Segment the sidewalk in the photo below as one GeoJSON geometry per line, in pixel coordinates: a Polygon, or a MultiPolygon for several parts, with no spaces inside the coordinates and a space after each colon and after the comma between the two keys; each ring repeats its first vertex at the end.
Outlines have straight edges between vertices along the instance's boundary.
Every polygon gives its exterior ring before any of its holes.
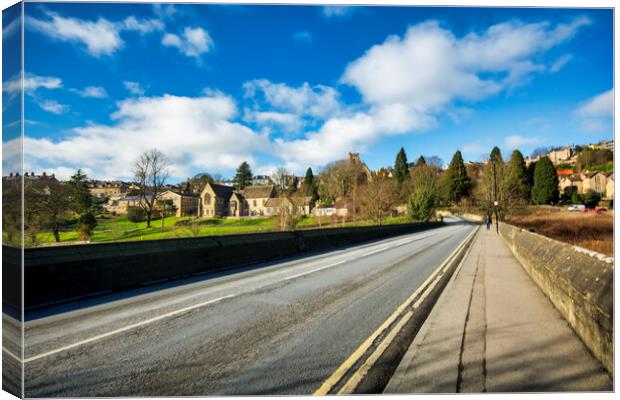
{"type": "Polygon", "coordinates": [[[529,277],[493,228],[488,231],[482,226],[462,264],[457,270],[434,308],[411,345],[386,388],[384,393],[519,392],[574,391],[612,391],[612,382],[606,371],[589,352],[548,299],[529,277]]]}

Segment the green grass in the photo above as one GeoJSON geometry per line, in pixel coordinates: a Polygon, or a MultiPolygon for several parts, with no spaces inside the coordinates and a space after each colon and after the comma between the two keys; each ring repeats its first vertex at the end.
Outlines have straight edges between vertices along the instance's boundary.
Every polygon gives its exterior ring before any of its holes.
{"type": "MultiPolygon", "coordinates": [[[[278,227],[278,222],[276,218],[232,219],[193,219],[189,217],[165,217],[163,229],[161,225],[161,220],[152,221],[150,229],[146,227],[146,222],[133,223],[125,217],[117,217],[108,219],[99,219],[91,239],[91,243],[106,242],[150,240],[202,236],[237,234],[275,231],[278,227]]],[[[69,225],[61,228],[60,233],[61,243],[79,242],[80,239],[75,231],[75,225],[69,225]]],[[[296,229],[309,229],[319,227],[319,218],[312,216],[302,218],[296,229]]],[[[42,231],[37,234],[37,243],[42,244],[54,244],[55,240],[51,231],[42,231]]],[[[328,217],[321,217],[321,227],[333,227],[342,226],[342,222],[328,217]]],[[[344,226],[366,226],[375,224],[370,221],[359,220],[345,222],[344,226]]],[[[406,223],[405,217],[390,217],[385,220],[384,224],[406,223]]]]}

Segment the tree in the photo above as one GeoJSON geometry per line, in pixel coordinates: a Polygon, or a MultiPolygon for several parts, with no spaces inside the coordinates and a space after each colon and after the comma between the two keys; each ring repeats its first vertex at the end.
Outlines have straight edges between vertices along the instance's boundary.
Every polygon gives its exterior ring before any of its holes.
{"type": "Polygon", "coordinates": [[[91,211],[92,205],[92,197],[89,190],[87,182],[87,175],[83,174],[79,168],[76,173],[70,178],[69,184],[70,190],[71,208],[76,214],[81,215],[91,211]]]}
{"type": "Polygon", "coordinates": [[[454,203],[458,203],[461,199],[469,194],[471,183],[466,170],[461,153],[458,149],[454,155],[446,172],[446,176],[447,194],[448,200],[454,203]]]}
{"type": "Polygon", "coordinates": [[[550,159],[546,155],[538,160],[534,173],[534,184],[532,188],[532,200],[534,204],[552,204],[557,203],[559,197],[558,178],[556,170],[550,159]]]}
{"type": "Polygon", "coordinates": [[[537,161],[534,161],[527,165],[527,180],[528,186],[530,189],[529,197],[531,198],[531,188],[533,187],[534,183],[534,172],[536,167],[537,161]]]}
{"type": "Polygon", "coordinates": [[[426,161],[423,155],[420,155],[420,156],[417,160],[415,164],[416,167],[423,165],[426,165],[426,161]]]}
{"type": "Polygon", "coordinates": [[[302,185],[302,192],[304,196],[309,196],[312,198],[312,202],[315,202],[318,198],[318,192],[317,185],[315,181],[312,169],[309,167],[306,172],[302,185]]]}
{"type": "Polygon", "coordinates": [[[52,229],[52,232],[56,242],[60,242],[59,227],[59,223],[62,215],[68,211],[70,207],[70,198],[68,188],[64,185],[55,179],[50,179],[45,182],[46,183],[45,187],[41,189],[40,207],[43,217],[52,229]]]}
{"type": "Polygon", "coordinates": [[[403,147],[402,146],[396,157],[394,168],[394,172],[393,175],[397,182],[399,186],[407,179],[409,175],[409,170],[408,168],[407,157],[403,147]]]}
{"type": "Polygon", "coordinates": [[[289,188],[291,179],[291,173],[283,167],[278,167],[273,173],[271,177],[272,180],[276,186],[277,190],[281,193],[285,192],[289,188]]]}
{"type": "Polygon", "coordinates": [[[503,163],[503,159],[502,156],[501,151],[496,145],[492,150],[489,157],[489,159],[492,163],[494,161],[498,163],[503,163]]]}
{"type": "Polygon", "coordinates": [[[239,165],[236,171],[235,177],[233,178],[233,182],[236,189],[242,190],[246,187],[251,185],[252,177],[253,175],[249,164],[245,161],[239,165]]]}
{"type": "Polygon", "coordinates": [[[365,217],[380,225],[382,224],[383,220],[387,217],[394,203],[394,198],[393,187],[388,177],[384,175],[378,175],[362,190],[361,197],[361,210],[365,217]]]}
{"type": "Polygon", "coordinates": [[[133,168],[133,175],[139,186],[139,207],[143,209],[146,215],[147,228],[150,228],[151,219],[155,208],[157,199],[166,180],[169,173],[168,169],[170,162],[164,154],[157,149],[153,149],[142,153],[134,163],[133,168]]]}
{"type": "Polygon", "coordinates": [[[163,200],[158,200],[158,205],[160,209],[161,221],[161,228],[164,228],[164,224],[165,218],[169,215],[176,213],[177,209],[172,199],[161,199],[163,200]]]}
{"type": "Polygon", "coordinates": [[[434,213],[439,197],[438,172],[435,168],[425,165],[414,169],[412,173],[411,182],[413,189],[408,201],[408,212],[411,220],[424,222],[429,221],[434,213]]]}
{"type": "Polygon", "coordinates": [[[597,206],[601,199],[601,194],[591,189],[589,189],[586,193],[584,197],[584,205],[588,208],[594,208],[597,206]]]}
{"type": "Polygon", "coordinates": [[[506,174],[506,184],[508,185],[508,189],[518,198],[527,201],[530,196],[530,187],[528,183],[528,173],[522,153],[518,150],[514,150],[508,163],[506,174]]]}
{"type": "Polygon", "coordinates": [[[319,176],[319,194],[321,198],[329,199],[333,202],[347,197],[352,193],[353,189],[354,170],[351,164],[346,160],[342,160],[330,163],[323,169],[323,170],[319,176]]]}
{"type": "Polygon", "coordinates": [[[71,177],[69,182],[70,200],[72,210],[78,215],[77,231],[79,236],[84,240],[89,240],[92,235],[92,232],[97,224],[93,211],[93,201],[87,183],[87,176],[78,169],[76,173],[71,177]]]}

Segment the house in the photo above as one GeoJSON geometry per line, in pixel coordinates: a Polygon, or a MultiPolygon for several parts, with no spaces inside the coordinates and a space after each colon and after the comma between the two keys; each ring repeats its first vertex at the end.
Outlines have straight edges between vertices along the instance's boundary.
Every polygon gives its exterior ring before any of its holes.
{"type": "Polygon", "coordinates": [[[251,216],[262,216],[267,214],[266,209],[268,200],[276,196],[275,185],[260,185],[258,186],[250,186],[245,188],[241,193],[242,198],[245,200],[244,205],[245,210],[242,215],[251,216]]]}
{"type": "Polygon", "coordinates": [[[121,215],[124,215],[128,213],[129,208],[138,207],[141,201],[141,196],[132,196],[114,195],[109,197],[108,201],[103,207],[109,212],[121,215]]]}
{"type": "Polygon", "coordinates": [[[93,197],[100,198],[115,196],[120,195],[127,193],[129,189],[127,184],[123,182],[119,181],[104,181],[92,180],[87,183],[90,192],[93,197]]]}
{"type": "Polygon", "coordinates": [[[608,200],[613,200],[614,198],[614,176],[613,172],[609,172],[611,173],[606,174],[607,178],[607,180],[604,199],[608,200]]]}
{"type": "Polygon", "coordinates": [[[574,174],[574,171],[571,169],[559,169],[557,170],[556,171],[559,178],[560,178],[564,176],[569,176],[574,174]]]}
{"type": "Polygon", "coordinates": [[[189,216],[198,216],[200,208],[200,198],[197,196],[187,194],[183,194],[177,191],[167,190],[158,196],[158,200],[171,200],[174,205],[176,209],[176,217],[189,216]]]}
{"type": "Polygon", "coordinates": [[[247,208],[245,199],[243,197],[240,192],[234,191],[231,195],[228,201],[229,206],[228,216],[233,217],[240,217],[246,215],[247,208]]]}
{"type": "Polygon", "coordinates": [[[314,216],[321,217],[330,217],[336,215],[336,208],[332,205],[321,204],[321,205],[316,206],[313,210],[313,212],[314,216]]]}
{"type": "Polygon", "coordinates": [[[354,210],[353,203],[345,200],[340,200],[335,202],[334,206],[336,210],[336,215],[342,217],[348,217],[348,216],[353,214],[354,210]]]}
{"type": "Polygon", "coordinates": [[[559,177],[559,190],[561,194],[564,194],[567,187],[575,187],[577,192],[580,193],[582,192],[582,180],[580,175],[564,175],[559,177]]]}
{"type": "Polygon", "coordinates": [[[565,162],[571,158],[573,154],[573,150],[572,147],[566,147],[560,149],[554,150],[548,153],[548,156],[552,163],[555,165],[565,162]]]}
{"type": "Polygon", "coordinates": [[[604,193],[606,189],[607,181],[607,176],[600,172],[581,173],[582,185],[582,193],[586,193],[590,190],[600,193],[604,193]]]}
{"type": "Polygon", "coordinates": [[[229,213],[229,201],[233,192],[233,187],[212,183],[206,183],[201,192],[200,198],[201,202],[201,210],[199,214],[204,217],[210,217],[210,218],[227,216],[229,213]]]}
{"type": "Polygon", "coordinates": [[[312,198],[308,196],[303,197],[280,197],[268,199],[266,203],[266,215],[271,216],[279,214],[284,207],[288,208],[288,213],[295,213],[306,216],[311,214],[312,208],[312,198]]]}

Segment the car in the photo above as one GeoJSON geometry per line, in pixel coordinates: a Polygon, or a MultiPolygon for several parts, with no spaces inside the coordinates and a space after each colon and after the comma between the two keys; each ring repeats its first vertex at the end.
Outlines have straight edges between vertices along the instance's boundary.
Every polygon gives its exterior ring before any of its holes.
{"type": "Polygon", "coordinates": [[[567,210],[572,212],[573,211],[582,211],[582,212],[586,210],[586,209],[585,205],[581,204],[576,204],[578,205],[572,205],[567,208],[567,210]]]}
{"type": "Polygon", "coordinates": [[[598,206],[595,210],[596,213],[599,214],[603,214],[601,213],[607,212],[607,208],[602,207],[598,208],[598,206]]]}

